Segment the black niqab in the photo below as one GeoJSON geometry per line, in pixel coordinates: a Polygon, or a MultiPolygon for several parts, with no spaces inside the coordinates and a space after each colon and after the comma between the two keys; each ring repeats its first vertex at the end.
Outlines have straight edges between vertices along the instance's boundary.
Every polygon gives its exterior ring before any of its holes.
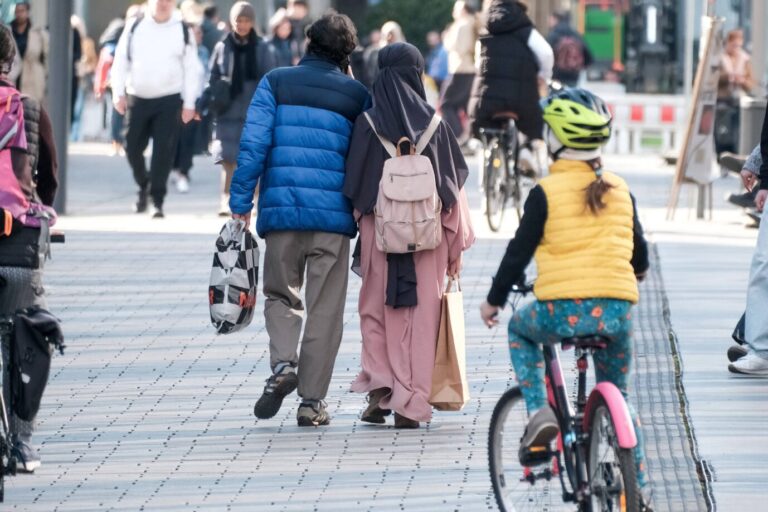
{"type": "Polygon", "coordinates": [[[373,87],[373,109],[368,113],[374,122],[377,132],[390,141],[396,142],[404,136],[416,143],[431,121],[435,111],[426,101],[426,95],[422,79],[425,67],[424,59],[418,49],[408,43],[396,43],[382,48],[378,55],[379,72],[373,87]]]}
{"type": "MultiPolygon", "coordinates": [[[[416,143],[427,128],[435,112],[427,102],[422,77],[424,70],[424,60],[417,48],[407,43],[396,43],[381,49],[379,53],[379,74],[373,87],[373,108],[367,111],[380,135],[394,143],[404,136],[416,143]]],[[[384,163],[389,157],[366,118],[361,115],[355,123],[346,164],[346,175],[343,193],[352,201],[354,207],[364,215],[372,213],[376,202],[384,163]]],[[[435,171],[438,193],[445,211],[452,208],[468,175],[468,167],[455,137],[445,123],[441,122],[436,132],[422,154],[430,159],[435,171]]]]}

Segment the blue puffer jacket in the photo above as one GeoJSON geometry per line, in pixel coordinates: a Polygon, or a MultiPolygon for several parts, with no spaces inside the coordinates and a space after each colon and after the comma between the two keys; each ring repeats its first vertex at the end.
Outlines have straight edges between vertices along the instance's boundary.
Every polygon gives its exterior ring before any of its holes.
{"type": "Polygon", "coordinates": [[[275,69],[262,79],[250,104],[240,142],[238,165],[231,184],[230,208],[233,213],[242,214],[252,211],[255,186],[262,180],[258,208],[257,233],[263,238],[268,232],[285,230],[333,232],[353,237],[356,233],[351,204],[342,193],[345,174],[345,162],[354,121],[370,104],[370,97],[364,86],[341,72],[334,63],[316,56],[306,56],[297,67],[275,69]]]}

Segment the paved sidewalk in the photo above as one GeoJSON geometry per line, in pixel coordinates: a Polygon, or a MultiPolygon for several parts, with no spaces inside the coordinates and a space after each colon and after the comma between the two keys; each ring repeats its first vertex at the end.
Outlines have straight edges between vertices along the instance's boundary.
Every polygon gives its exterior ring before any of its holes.
{"type": "MultiPolygon", "coordinates": [[[[70,215],[60,224],[67,232],[67,245],[57,248],[46,275],[51,307],[63,320],[69,347],[66,357],[56,357],[36,436],[45,463],[34,476],[19,476],[9,481],[5,510],[262,510],[266,511],[417,510],[495,510],[487,472],[487,423],[496,400],[512,381],[505,340],[505,327],[489,331],[477,321],[477,306],[485,295],[510,233],[492,237],[477,214],[475,222],[480,239],[466,259],[463,286],[467,314],[468,364],[472,401],[461,413],[437,413],[429,427],[410,432],[364,425],[358,419],[365,397],[347,392],[359,366],[359,326],[355,302],[361,281],[352,277],[345,317],[345,334],[329,396],[331,427],[300,430],[295,423],[296,396],[291,396],[275,419],[255,422],[251,410],[268,373],[267,336],[259,316],[245,333],[216,337],[207,319],[206,287],[214,236],[223,221],[216,217],[218,173],[202,159],[193,171],[192,191],[187,197],[171,192],[166,206],[167,219],[158,221],[126,213],[134,196],[129,173],[123,159],[83,154],[70,158],[70,215]]],[[[657,272],[644,288],[644,300],[638,313],[639,351],[637,402],[649,441],[649,462],[659,510],[706,510],[689,435],[681,420],[686,410],[674,385],[677,374],[664,316],[662,276],[657,272]]],[[[677,318],[674,298],[681,288],[669,275],[666,258],[679,263],[682,252],[669,251],[666,239],[671,228],[659,220],[659,202],[665,199],[670,170],[625,173],[643,194],[637,193],[650,227],[657,230],[664,280],[672,283],[672,323],[697,321],[690,310],[677,318]]],[[[686,337],[680,334],[686,391],[701,389],[686,379],[692,365],[700,377],[723,374],[725,341],[719,347],[715,366],[686,354],[686,337]]],[[[698,401],[691,400],[692,424],[697,436],[714,428],[698,401]]],[[[705,457],[728,451],[721,438],[707,438],[705,457]]],[[[710,310],[710,323],[730,328],[732,318],[710,310]]],[[[742,234],[745,251],[753,234],[744,231],[735,215],[730,228],[742,234]]],[[[753,500],[765,492],[757,486],[745,486],[743,500],[753,500]]],[[[734,397],[722,390],[711,396],[716,408],[734,397]]],[[[743,453],[744,465],[759,470],[760,459],[743,453]]],[[[709,229],[696,223],[680,222],[686,232],[709,229]]],[[[688,265],[689,277],[705,283],[696,266],[688,265]]],[[[634,168],[639,163],[616,160],[618,170],[634,168]]],[[[79,147],[81,153],[98,153],[100,146],[79,147]]],[[[474,190],[469,198],[476,209],[480,199],[474,190]]],[[[752,386],[749,397],[756,404],[759,395],[752,386]]],[[[719,433],[732,432],[740,425],[729,425],[719,433]]],[[[717,510],[727,510],[728,493],[717,510]]],[[[650,167],[656,160],[639,159],[650,167]]],[[[757,472],[749,482],[762,479],[757,472]]]]}

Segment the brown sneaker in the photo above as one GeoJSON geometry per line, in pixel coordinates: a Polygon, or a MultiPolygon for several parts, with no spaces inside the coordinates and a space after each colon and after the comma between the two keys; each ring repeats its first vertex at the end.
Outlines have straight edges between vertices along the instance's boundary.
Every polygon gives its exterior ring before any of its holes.
{"type": "Polygon", "coordinates": [[[391,414],[391,410],[387,409],[380,409],[379,404],[380,400],[386,396],[390,392],[389,388],[379,388],[368,393],[367,399],[369,404],[362,414],[361,421],[376,424],[385,424],[385,417],[391,414]]]}
{"type": "Polygon", "coordinates": [[[394,415],[394,424],[395,428],[402,429],[418,429],[420,426],[419,422],[406,417],[396,413],[394,415]]]}

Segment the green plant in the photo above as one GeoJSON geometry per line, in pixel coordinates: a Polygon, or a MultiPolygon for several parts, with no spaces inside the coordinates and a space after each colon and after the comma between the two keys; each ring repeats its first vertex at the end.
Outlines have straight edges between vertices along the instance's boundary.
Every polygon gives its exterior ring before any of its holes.
{"type": "Polygon", "coordinates": [[[364,25],[366,31],[361,34],[366,34],[375,29],[380,28],[386,21],[395,21],[400,24],[408,41],[421,49],[422,51],[426,50],[426,34],[430,31],[434,30],[442,32],[451,21],[451,13],[454,3],[450,0],[382,0],[377,4],[369,8],[364,25]]]}

